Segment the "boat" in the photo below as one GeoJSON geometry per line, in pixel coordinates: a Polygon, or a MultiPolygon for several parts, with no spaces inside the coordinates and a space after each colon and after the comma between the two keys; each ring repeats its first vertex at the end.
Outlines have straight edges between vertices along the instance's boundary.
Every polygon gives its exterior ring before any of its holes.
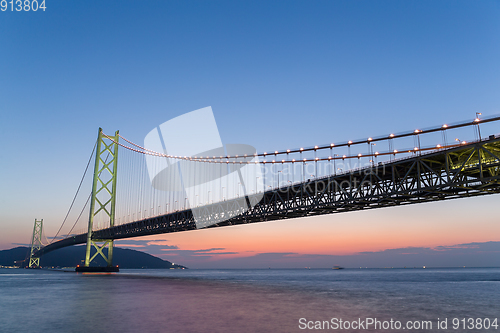
{"type": "Polygon", "coordinates": [[[344,269],[343,267],[339,266],[335,266],[331,269],[337,270],[344,269]]]}

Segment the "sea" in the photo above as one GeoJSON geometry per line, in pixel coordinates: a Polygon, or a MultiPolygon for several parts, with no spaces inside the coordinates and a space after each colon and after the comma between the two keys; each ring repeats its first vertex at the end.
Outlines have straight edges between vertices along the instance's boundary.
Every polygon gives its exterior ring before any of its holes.
{"type": "Polygon", "coordinates": [[[89,274],[46,270],[2,269],[0,271],[0,332],[216,332],[319,332],[324,331],[361,332],[500,332],[500,268],[486,268],[323,269],[200,270],[196,269],[176,270],[122,270],[118,273],[106,274],[89,274]]]}

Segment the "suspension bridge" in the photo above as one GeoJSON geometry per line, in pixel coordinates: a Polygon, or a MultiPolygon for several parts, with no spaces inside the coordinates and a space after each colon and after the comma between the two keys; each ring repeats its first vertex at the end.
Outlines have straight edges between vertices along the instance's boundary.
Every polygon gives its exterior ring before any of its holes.
{"type": "Polygon", "coordinates": [[[328,214],[500,193],[500,136],[497,132],[500,116],[479,118],[479,113],[473,120],[375,137],[316,146],[258,153],[249,146],[237,149],[226,147],[190,156],[170,156],[167,149],[156,151],[127,140],[117,132],[109,136],[99,129],[98,138],[76,195],[56,236],[43,242],[42,221],[35,220],[31,245],[29,268],[39,267],[41,256],[57,249],[78,244],[86,244],[85,264],[77,267],[77,271],[117,271],[112,264],[113,240],[149,235],[328,214]],[[94,163],[91,193],[83,193],[82,209],[75,210],[76,202],[93,159],[94,163]],[[76,212],[75,222],[65,237],[59,235],[72,210],[76,212]],[[97,256],[102,256],[107,263],[107,267],[96,268],[92,264],[97,256]],[[485,138],[481,134],[487,127],[489,132],[485,138]],[[77,231],[79,224],[85,224],[85,229],[77,231]]]}

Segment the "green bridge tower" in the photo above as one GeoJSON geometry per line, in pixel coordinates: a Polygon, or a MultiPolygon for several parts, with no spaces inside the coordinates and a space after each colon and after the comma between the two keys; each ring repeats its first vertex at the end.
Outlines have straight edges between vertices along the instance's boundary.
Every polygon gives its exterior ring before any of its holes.
{"type": "Polygon", "coordinates": [[[43,219],[41,220],[35,220],[33,232],[31,244],[31,248],[28,268],[40,268],[40,256],[35,254],[42,246],[42,237],[43,223],[43,219]]]}
{"type": "Polygon", "coordinates": [[[108,136],[104,135],[101,128],[99,128],[97,144],[90,209],[86,247],[85,264],[76,268],[76,272],[118,272],[118,267],[112,265],[113,251],[113,239],[98,239],[93,237],[93,227],[96,219],[106,224],[109,222],[109,227],[113,227],[115,220],[116,187],[117,179],[118,145],[119,135],[117,130],[114,136],[108,136]],[[91,262],[99,255],[107,262],[107,267],[99,267],[91,266],[91,262]],[[92,255],[93,249],[96,250],[92,255]]]}

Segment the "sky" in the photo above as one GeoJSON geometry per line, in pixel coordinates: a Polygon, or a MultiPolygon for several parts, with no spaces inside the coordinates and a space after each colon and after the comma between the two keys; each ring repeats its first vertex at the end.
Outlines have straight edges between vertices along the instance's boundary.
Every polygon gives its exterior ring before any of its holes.
{"type": "MultiPolygon", "coordinates": [[[[46,236],[54,235],[64,219],[101,126],[107,134],[118,130],[127,138],[140,144],[150,129],[187,112],[211,106],[223,142],[252,144],[259,152],[318,145],[473,119],[477,111],[486,116],[500,114],[500,1],[126,1],[66,1],[46,0],[46,11],[29,12],[0,11],[0,138],[3,147],[0,162],[0,250],[30,242],[34,218],[43,218],[46,236]]],[[[500,257],[483,253],[498,253],[498,246],[489,246],[500,241],[499,194],[408,206],[160,235],[117,242],[118,246],[135,247],[192,268],[247,267],[329,267],[339,262],[346,266],[406,266],[401,253],[414,253],[411,261],[422,266],[426,261],[443,266],[500,266],[500,257]],[[476,253],[434,263],[430,254],[463,247],[476,253]],[[364,260],[368,253],[378,253],[385,260],[364,260]]]]}

